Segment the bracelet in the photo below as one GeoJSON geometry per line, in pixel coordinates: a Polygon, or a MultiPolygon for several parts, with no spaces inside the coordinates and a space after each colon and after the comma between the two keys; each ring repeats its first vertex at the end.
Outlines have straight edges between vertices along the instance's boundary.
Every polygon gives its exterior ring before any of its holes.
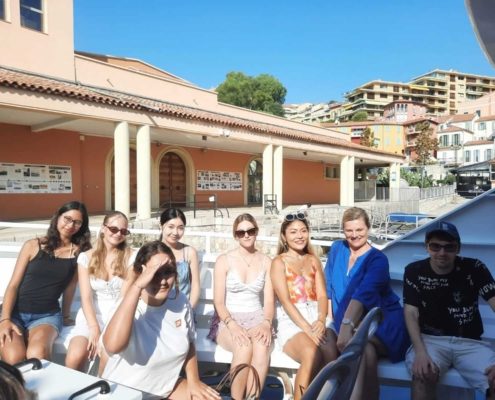
{"type": "Polygon", "coordinates": [[[223,320],[225,321],[223,321],[226,326],[228,326],[229,323],[232,322],[233,318],[230,316],[228,316],[228,317],[223,320]]]}
{"type": "Polygon", "coordinates": [[[272,320],[268,318],[265,318],[264,321],[267,321],[269,324],[271,328],[272,325],[272,320]]]}
{"type": "Polygon", "coordinates": [[[10,318],[3,318],[5,319],[0,319],[0,323],[4,322],[5,321],[9,321],[12,319],[10,318]]]}
{"type": "Polygon", "coordinates": [[[141,290],[142,290],[145,288],[138,285],[134,282],[133,285],[134,286],[141,290]]]}

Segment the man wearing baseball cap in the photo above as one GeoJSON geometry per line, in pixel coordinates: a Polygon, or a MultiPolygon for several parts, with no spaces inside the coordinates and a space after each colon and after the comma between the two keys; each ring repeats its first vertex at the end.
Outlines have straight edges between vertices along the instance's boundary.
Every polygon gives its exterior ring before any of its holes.
{"type": "Polygon", "coordinates": [[[479,296],[483,297],[495,311],[495,282],[490,272],[483,262],[476,259],[458,256],[461,246],[461,238],[455,225],[444,221],[438,221],[431,225],[425,236],[426,249],[429,254],[428,258],[410,264],[406,267],[404,275],[404,310],[406,324],[412,344],[406,356],[406,365],[412,376],[412,400],[436,399],[436,385],[440,377],[451,367],[456,368],[461,376],[474,388],[486,393],[487,399],[495,399],[495,395],[489,389],[489,381],[486,375],[488,367],[495,364],[495,354],[490,345],[481,340],[483,326],[478,307],[479,296]]]}

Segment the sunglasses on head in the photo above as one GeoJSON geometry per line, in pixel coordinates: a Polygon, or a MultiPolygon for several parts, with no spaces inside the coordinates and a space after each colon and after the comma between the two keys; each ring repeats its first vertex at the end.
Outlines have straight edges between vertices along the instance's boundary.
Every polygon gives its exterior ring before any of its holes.
{"type": "Polygon", "coordinates": [[[306,220],[306,214],[302,212],[297,212],[295,213],[291,213],[286,215],[285,217],[285,221],[290,222],[297,220],[302,220],[300,221],[306,220]]]}
{"type": "Polygon", "coordinates": [[[458,245],[454,243],[443,245],[436,243],[432,242],[434,243],[428,243],[428,247],[430,251],[435,252],[440,252],[443,248],[445,252],[449,253],[453,253],[457,252],[458,248],[458,245]]]}
{"type": "Polygon", "coordinates": [[[120,232],[121,235],[124,236],[130,235],[131,232],[127,229],[123,228],[121,229],[117,227],[114,226],[104,225],[112,234],[116,234],[120,232]]]}
{"type": "Polygon", "coordinates": [[[254,228],[254,227],[247,230],[236,230],[235,233],[236,238],[240,238],[238,239],[245,237],[246,233],[247,233],[249,237],[255,236],[257,233],[257,228],[254,228]]]}

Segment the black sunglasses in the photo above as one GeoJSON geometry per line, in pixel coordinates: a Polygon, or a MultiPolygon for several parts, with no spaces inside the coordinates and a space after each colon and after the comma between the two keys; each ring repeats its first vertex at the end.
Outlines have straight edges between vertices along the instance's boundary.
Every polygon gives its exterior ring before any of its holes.
{"type": "Polygon", "coordinates": [[[127,229],[123,228],[121,229],[117,227],[114,226],[104,225],[112,234],[116,234],[120,232],[121,235],[126,236],[131,234],[131,232],[127,229]]]}
{"type": "Polygon", "coordinates": [[[257,233],[257,228],[251,228],[247,230],[236,230],[235,233],[236,238],[240,239],[241,238],[245,237],[246,232],[247,233],[249,237],[255,236],[257,233]]]}
{"type": "Polygon", "coordinates": [[[434,243],[428,243],[428,247],[430,251],[435,252],[440,252],[443,248],[445,252],[450,253],[455,253],[458,249],[458,248],[457,244],[452,244],[454,243],[444,245],[438,244],[440,243],[436,243],[432,242],[434,243]]]}
{"type": "Polygon", "coordinates": [[[306,214],[302,212],[297,212],[295,213],[291,213],[286,215],[285,217],[285,221],[290,222],[297,220],[295,219],[303,221],[306,220],[306,214]]]}
{"type": "Polygon", "coordinates": [[[172,266],[164,266],[166,267],[159,268],[155,273],[153,277],[153,279],[158,279],[160,280],[165,278],[166,279],[177,274],[177,270],[176,267],[172,266]]]}

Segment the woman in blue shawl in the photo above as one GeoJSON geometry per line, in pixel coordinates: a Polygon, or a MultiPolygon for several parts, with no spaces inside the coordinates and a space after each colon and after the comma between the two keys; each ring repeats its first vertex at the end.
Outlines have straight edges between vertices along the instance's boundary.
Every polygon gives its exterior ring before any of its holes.
{"type": "Polygon", "coordinates": [[[369,217],[363,209],[354,206],[344,213],[342,222],[345,240],[334,242],[329,251],[325,271],[329,309],[332,313],[333,320],[331,328],[334,334],[330,335],[339,353],[343,350],[351,338],[355,329],[369,310],[377,306],[381,308],[384,317],[375,334],[366,347],[359,372],[351,399],[378,399],[380,394],[377,373],[377,364],[379,356],[388,356],[393,363],[403,360],[409,344],[409,339],[404,321],[403,312],[398,296],[391,290],[388,259],[382,252],[372,247],[368,242],[368,233],[370,226],[369,217]]]}

